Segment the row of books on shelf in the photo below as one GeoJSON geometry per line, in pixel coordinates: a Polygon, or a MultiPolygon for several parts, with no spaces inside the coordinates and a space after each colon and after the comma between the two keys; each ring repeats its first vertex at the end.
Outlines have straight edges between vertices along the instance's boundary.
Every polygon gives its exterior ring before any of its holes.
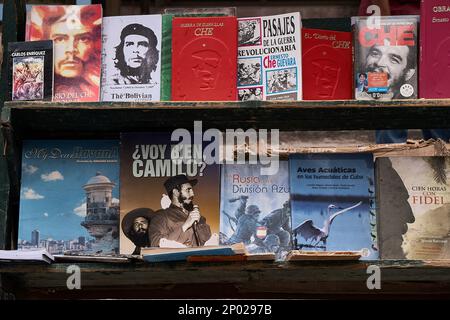
{"type": "Polygon", "coordinates": [[[108,101],[220,101],[273,100],[331,100],[344,99],[377,100],[427,98],[450,98],[450,77],[448,53],[450,30],[450,7],[439,6],[439,1],[422,1],[421,16],[352,17],[353,32],[302,28],[302,20],[299,12],[269,16],[236,18],[236,8],[187,10],[168,10],[166,14],[102,17],[102,5],[32,6],[27,15],[26,42],[9,43],[10,100],[51,100],[59,102],[108,101]]]}
{"type": "Polygon", "coordinates": [[[364,259],[450,259],[450,191],[449,187],[450,161],[448,157],[398,156],[374,158],[372,153],[342,153],[290,154],[288,159],[274,159],[264,164],[250,162],[251,158],[238,163],[232,159],[223,162],[212,149],[212,144],[187,140],[172,142],[171,133],[122,133],[120,141],[112,140],[24,140],[23,147],[18,238],[18,250],[45,248],[50,254],[143,255],[150,261],[160,254],[208,248],[210,254],[221,254],[235,244],[244,243],[246,255],[272,255],[280,261],[299,253],[313,257],[318,254],[344,259],[342,252],[358,253],[364,259]]]}

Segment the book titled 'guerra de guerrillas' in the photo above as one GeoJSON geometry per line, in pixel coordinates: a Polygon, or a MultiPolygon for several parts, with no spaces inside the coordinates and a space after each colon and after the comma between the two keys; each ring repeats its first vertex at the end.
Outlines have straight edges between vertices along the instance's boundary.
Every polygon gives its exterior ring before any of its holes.
{"type": "Polygon", "coordinates": [[[249,253],[266,253],[273,252],[278,260],[282,260],[291,248],[291,215],[289,201],[289,182],[288,161],[279,161],[278,173],[271,175],[261,175],[262,165],[252,164],[227,164],[221,166],[221,195],[220,218],[221,244],[227,245],[238,243],[244,243],[249,253]]]}
{"type": "Polygon", "coordinates": [[[292,234],[294,249],[319,252],[336,251],[359,251],[364,259],[378,259],[375,201],[375,192],[373,164],[373,158],[371,154],[292,154],[289,161],[292,220],[292,234]]]}
{"type": "Polygon", "coordinates": [[[449,63],[450,57],[450,2],[441,0],[421,0],[420,27],[420,48],[419,65],[420,69],[419,78],[419,94],[420,98],[450,98],[450,67],[449,63]]]}
{"type": "Polygon", "coordinates": [[[379,215],[379,240],[381,259],[408,259],[429,260],[450,259],[450,161],[448,157],[381,157],[376,160],[378,209],[379,215]]]}
{"type": "Polygon", "coordinates": [[[238,97],[239,101],[254,100],[302,100],[301,28],[301,18],[299,12],[279,15],[244,18],[238,19],[238,97]]]}
{"type": "Polygon", "coordinates": [[[354,85],[355,99],[362,100],[414,99],[418,97],[418,55],[418,38],[419,16],[383,16],[381,17],[352,17],[354,44],[354,85]]]}
{"type": "Polygon", "coordinates": [[[53,42],[49,40],[44,41],[20,42],[9,43],[8,47],[9,73],[8,77],[9,81],[9,99],[13,101],[16,100],[51,100],[53,87],[53,42]]]}
{"type": "Polygon", "coordinates": [[[92,254],[109,255],[118,253],[119,245],[118,229],[119,215],[119,140],[24,140],[23,147],[19,223],[19,234],[18,249],[44,248],[51,254],[71,253],[78,254],[92,254]]]}
{"type": "Polygon", "coordinates": [[[101,96],[102,101],[160,101],[161,75],[161,28],[162,20],[161,15],[143,15],[141,16],[129,16],[107,17],[103,18],[102,45],[102,79],[101,96]]]}
{"type": "Polygon", "coordinates": [[[352,99],[352,36],[351,32],[330,31],[326,30],[310,29],[302,28],[302,35],[303,91],[303,100],[327,100],[352,99]]]}
{"type": "Polygon", "coordinates": [[[236,81],[237,23],[236,17],[174,17],[172,21],[172,100],[177,101],[236,101],[237,97],[236,81]]]}
{"type": "Polygon", "coordinates": [[[100,95],[101,55],[101,39],[102,5],[35,5],[27,12],[26,33],[25,41],[53,40],[54,46],[54,82],[53,101],[62,102],[78,102],[99,101],[100,95]]]}

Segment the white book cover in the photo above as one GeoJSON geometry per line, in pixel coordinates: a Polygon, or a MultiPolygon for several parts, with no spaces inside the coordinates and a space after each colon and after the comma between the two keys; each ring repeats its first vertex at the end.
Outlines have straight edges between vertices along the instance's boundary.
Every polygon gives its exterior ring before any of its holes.
{"type": "Polygon", "coordinates": [[[239,101],[256,100],[302,100],[302,83],[301,42],[301,12],[295,12],[286,14],[238,19],[238,97],[239,101]]]}
{"type": "Polygon", "coordinates": [[[139,15],[137,16],[127,16],[105,17],[103,21],[102,46],[102,101],[160,101],[161,75],[161,61],[162,19],[161,15],[139,15]]]}

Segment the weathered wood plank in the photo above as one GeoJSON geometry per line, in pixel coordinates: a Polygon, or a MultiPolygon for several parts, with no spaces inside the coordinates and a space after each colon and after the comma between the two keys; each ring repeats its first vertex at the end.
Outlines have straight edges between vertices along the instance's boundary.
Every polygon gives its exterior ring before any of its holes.
{"type": "Polygon", "coordinates": [[[99,297],[125,297],[125,292],[135,291],[137,297],[151,296],[164,297],[195,297],[199,298],[262,297],[297,297],[353,295],[375,296],[380,295],[417,295],[450,296],[450,264],[446,262],[398,261],[376,261],[374,262],[351,262],[319,263],[315,262],[285,263],[252,262],[230,263],[163,263],[159,264],[129,263],[128,265],[107,263],[78,263],[81,269],[81,280],[82,290],[78,292],[70,292],[65,285],[68,277],[66,270],[70,263],[61,263],[49,265],[25,264],[0,264],[0,273],[14,283],[15,293],[19,296],[28,296],[31,292],[33,297],[65,297],[70,296],[74,298],[99,297]],[[378,265],[381,270],[381,290],[368,290],[366,283],[368,276],[366,269],[370,264],[378,265]],[[187,289],[192,286],[196,288],[203,287],[202,291],[191,292],[187,289]]]}
{"type": "Polygon", "coordinates": [[[404,128],[402,129],[450,128],[450,99],[442,100],[416,100],[385,102],[326,101],[322,102],[311,101],[291,102],[222,103],[216,102],[190,102],[182,103],[166,102],[144,103],[94,103],[78,104],[70,103],[64,104],[42,103],[7,103],[1,121],[10,122],[19,140],[25,138],[37,136],[49,137],[56,132],[62,137],[69,135],[76,137],[95,136],[109,134],[118,136],[120,132],[169,130],[180,127],[191,129],[195,120],[202,120],[204,128],[226,129],[231,128],[255,128],[278,129],[285,131],[320,130],[359,130],[404,128]]]}

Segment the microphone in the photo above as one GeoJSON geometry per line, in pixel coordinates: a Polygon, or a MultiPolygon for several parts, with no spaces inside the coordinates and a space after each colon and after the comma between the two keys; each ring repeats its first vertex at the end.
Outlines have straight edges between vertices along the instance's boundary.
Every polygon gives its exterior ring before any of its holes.
{"type": "MultiPolygon", "coordinates": [[[[198,237],[197,228],[198,221],[194,221],[193,225],[192,226],[193,231],[197,246],[200,246],[200,242],[198,237]]],[[[199,206],[197,205],[195,205],[193,206],[194,210],[199,208],[199,206]]]]}

